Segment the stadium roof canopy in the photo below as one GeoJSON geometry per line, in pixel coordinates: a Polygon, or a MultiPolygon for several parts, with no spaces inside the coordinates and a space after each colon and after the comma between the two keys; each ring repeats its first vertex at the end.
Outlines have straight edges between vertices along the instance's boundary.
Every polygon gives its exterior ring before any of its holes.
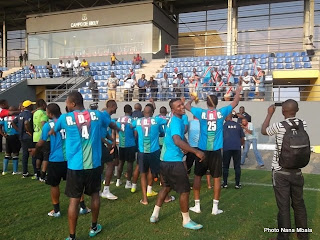
{"type": "MultiPolygon", "coordinates": [[[[60,11],[93,7],[141,1],[143,0],[0,0],[0,22],[6,21],[7,30],[25,29],[25,20],[27,15],[60,11]]],[[[173,10],[173,13],[190,12],[223,8],[227,8],[227,0],[153,0],[156,2],[161,2],[163,8],[169,11],[173,10]]],[[[236,0],[238,5],[238,6],[251,5],[274,2],[286,2],[290,0],[236,0]]]]}

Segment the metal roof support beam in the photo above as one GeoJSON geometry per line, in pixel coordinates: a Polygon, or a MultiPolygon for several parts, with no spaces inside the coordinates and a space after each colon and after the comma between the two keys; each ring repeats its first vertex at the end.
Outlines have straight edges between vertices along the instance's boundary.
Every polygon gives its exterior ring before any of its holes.
{"type": "Polygon", "coordinates": [[[3,20],[3,24],[2,29],[3,29],[2,34],[2,66],[5,67],[7,66],[7,57],[6,59],[7,53],[7,48],[6,50],[7,41],[6,24],[5,20],[3,20]]]}
{"type": "Polygon", "coordinates": [[[314,0],[304,0],[304,30],[303,28],[304,34],[303,49],[306,50],[313,49],[313,45],[314,27],[314,0]]]}

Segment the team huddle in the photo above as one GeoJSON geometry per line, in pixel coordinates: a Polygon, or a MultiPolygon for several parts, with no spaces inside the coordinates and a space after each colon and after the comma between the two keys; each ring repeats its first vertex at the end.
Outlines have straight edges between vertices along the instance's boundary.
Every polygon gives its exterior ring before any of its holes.
{"type": "MultiPolygon", "coordinates": [[[[59,106],[53,102],[48,105],[41,99],[34,103],[28,100],[22,103],[21,110],[10,107],[4,99],[0,101],[0,115],[3,119],[0,123],[4,128],[0,132],[6,139],[6,153],[4,161],[3,175],[7,174],[8,162],[12,157],[13,167],[13,174],[18,174],[18,160],[21,142],[22,150],[23,178],[30,176],[28,172],[28,159],[31,152],[34,174],[33,178],[45,182],[51,186],[51,195],[53,210],[49,212],[47,216],[56,217],[61,216],[59,202],[60,191],[59,186],[61,179],[66,180],[65,194],[70,198],[68,211],[69,235],[68,239],[76,239],[76,229],[78,214],[92,213],[92,220],[89,236],[93,237],[102,231],[102,227],[98,222],[100,203],[100,197],[115,200],[119,198],[111,193],[109,188],[114,171],[117,178],[116,183],[117,188],[121,186],[121,177],[125,161],[127,167],[125,188],[130,189],[132,193],[136,192],[138,179],[140,174],[142,198],[139,202],[144,205],[148,205],[148,197],[157,196],[156,204],[150,218],[151,223],[159,222],[159,215],[162,205],[176,199],[168,194],[173,190],[179,194],[179,200],[182,217],[182,227],[194,230],[202,229],[202,225],[191,220],[189,210],[201,214],[200,203],[201,176],[208,174],[214,179],[212,214],[217,215],[224,212],[218,206],[220,197],[222,169],[226,184],[227,172],[222,151],[224,143],[224,124],[234,131],[237,127],[226,123],[232,118],[232,111],[239,104],[241,88],[238,87],[233,102],[217,110],[218,98],[214,95],[207,96],[207,109],[193,107],[192,103],[197,99],[193,95],[187,103],[179,98],[170,100],[169,105],[171,109],[170,114],[165,107],[161,107],[159,116],[154,116],[156,107],[153,101],[145,106],[142,112],[141,104],[135,104],[135,112],[129,104],[124,106],[125,115],[115,120],[110,117],[117,112],[117,103],[113,100],[107,101],[106,107],[100,111],[84,108],[82,95],[77,92],[71,92],[68,96],[66,102],[66,113],[62,114],[59,106]],[[188,119],[185,110],[190,111],[199,124],[199,132],[197,137],[190,134],[187,141],[185,134],[194,130],[192,125],[188,126],[188,119]],[[194,165],[194,181],[193,186],[195,206],[189,208],[190,183],[189,178],[190,169],[194,165]],[[153,182],[159,178],[162,187],[159,193],[152,190],[153,182]],[[91,209],[87,208],[84,202],[84,194],[91,196],[91,209]],[[103,171],[105,176],[101,190],[101,182],[103,171]],[[37,104],[37,109],[32,111],[33,104],[37,104]],[[135,169],[133,167],[136,158],[137,162],[135,169]],[[119,142],[117,147],[117,137],[119,142]]],[[[240,188],[240,173],[236,171],[236,189],[240,188]]],[[[243,133],[240,126],[241,134],[239,134],[238,149],[232,149],[241,152],[241,140],[243,133]]],[[[231,154],[228,160],[230,164],[231,154]]]]}

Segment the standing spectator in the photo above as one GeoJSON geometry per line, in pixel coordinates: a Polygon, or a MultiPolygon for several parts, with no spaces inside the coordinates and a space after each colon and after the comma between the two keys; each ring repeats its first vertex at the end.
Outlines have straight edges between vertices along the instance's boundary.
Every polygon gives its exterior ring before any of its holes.
{"type": "MultiPolygon", "coordinates": [[[[275,111],[275,106],[271,105],[268,109],[268,113],[261,129],[261,134],[271,136],[275,135],[276,139],[276,148],[274,152],[272,163],[272,179],[273,187],[278,208],[278,229],[291,229],[290,208],[290,203],[294,211],[295,228],[308,229],[307,222],[307,215],[303,195],[304,180],[301,169],[288,169],[282,168],[279,159],[279,152],[281,153],[284,135],[287,131],[285,125],[293,126],[293,123],[306,130],[307,126],[306,122],[296,117],[296,113],[299,111],[298,104],[295,100],[289,99],[282,104],[282,113],[285,119],[283,122],[274,123],[270,126],[270,121],[275,111]]],[[[277,239],[289,239],[290,232],[279,231],[278,234],[277,239]]],[[[307,232],[297,232],[298,239],[309,239],[307,232]]]]}
{"type": "Polygon", "coordinates": [[[227,72],[228,72],[227,79],[227,83],[232,82],[230,83],[234,84],[234,73],[235,75],[234,71],[234,67],[231,63],[231,61],[228,61],[227,72]]]}
{"type": "Polygon", "coordinates": [[[212,83],[213,81],[214,85],[217,83],[219,75],[221,78],[222,73],[218,71],[218,68],[216,67],[214,67],[214,69],[211,73],[212,83]]]}
{"type": "Polygon", "coordinates": [[[251,89],[252,83],[252,78],[249,74],[248,76],[248,71],[246,71],[245,73],[244,71],[244,76],[242,77],[241,75],[240,79],[242,83],[243,95],[244,101],[248,101],[248,96],[251,89]]]}
{"type": "Polygon", "coordinates": [[[221,99],[222,98],[225,87],[223,86],[225,85],[221,78],[220,74],[217,78],[217,80],[215,88],[216,96],[221,99]]]}
{"type": "MultiPolygon", "coordinates": [[[[210,65],[209,61],[206,61],[204,69],[202,76],[202,80],[203,78],[202,82],[203,86],[208,86],[210,84],[211,74],[212,67],[210,65]]],[[[206,89],[209,90],[210,92],[210,89],[206,89]]]]}
{"type": "Polygon", "coordinates": [[[24,51],[23,56],[24,65],[26,66],[27,60],[28,62],[28,55],[26,51],[24,51]]]}
{"type": "Polygon", "coordinates": [[[193,68],[193,72],[191,77],[189,79],[189,92],[190,94],[194,92],[196,92],[196,90],[198,86],[200,78],[197,73],[197,69],[195,68],[193,68]]]}
{"type": "Polygon", "coordinates": [[[226,93],[224,95],[224,100],[226,101],[230,101],[232,99],[234,90],[234,87],[233,87],[231,82],[230,81],[227,85],[226,89],[226,93]]]}
{"type": "Polygon", "coordinates": [[[252,143],[254,153],[256,158],[257,164],[258,162],[259,167],[263,168],[264,167],[264,163],[262,159],[261,155],[257,148],[257,139],[254,127],[252,123],[251,122],[249,123],[245,117],[244,119],[243,117],[241,126],[245,134],[245,144],[243,153],[241,159],[241,164],[242,166],[245,162],[245,159],[250,148],[250,147],[252,143]]]}
{"type": "Polygon", "coordinates": [[[258,68],[259,64],[257,60],[256,61],[255,57],[252,57],[252,67],[253,73],[254,75],[258,75],[259,71],[258,68]]]}
{"type": "Polygon", "coordinates": [[[147,80],[145,78],[145,74],[142,74],[140,79],[138,81],[138,86],[139,90],[138,88],[139,94],[139,101],[145,101],[146,96],[146,92],[147,80]]]}
{"type": "Polygon", "coordinates": [[[132,101],[134,88],[135,82],[131,77],[131,74],[128,74],[126,78],[124,80],[124,89],[125,87],[124,96],[124,100],[127,101],[132,101]]]}
{"type": "Polygon", "coordinates": [[[29,67],[31,80],[33,78],[37,79],[37,73],[35,67],[31,62],[30,65],[30,67],[29,67]]]}
{"type": "Polygon", "coordinates": [[[117,59],[118,63],[119,61],[116,57],[114,52],[111,56],[111,65],[114,66],[115,66],[115,62],[117,59]]]}
{"type": "Polygon", "coordinates": [[[232,120],[232,114],[230,114],[226,117],[223,129],[223,182],[222,187],[227,189],[227,182],[229,171],[230,162],[232,156],[235,173],[235,188],[240,190],[241,186],[240,182],[241,170],[241,165],[240,167],[241,159],[241,147],[244,143],[244,133],[240,125],[232,120]]]}
{"type": "Polygon", "coordinates": [[[131,68],[129,69],[129,73],[131,77],[131,80],[132,78],[135,82],[136,80],[135,72],[133,68],[131,68]]]}
{"type": "Polygon", "coordinates": [[[173,80],[176,80],[178,77],[179,71],[178,73],[178,69],[176,66],[174,69],[173,75],[172,73],[173,80]]]}
{"type": "Polygon", "coordinates": [[[98,102],[99,100],[99,94],[98,85],[96,81],[95,81],[93,77],[91,77],[91,80],[89,84],[89,89],[91,90],[93,102],[98,102]]]}
{"type": "Polygon", "coordinates": [[[71,62],[70,61],[69,59],[66,64],[66,68],[68,71],[68,77],[72,77],[73,75],[73,66],[71,62]]]}
{"type": "MultiPolygon", "coordinates": [[[[30,176],[28,169],[29,149],[33,148],[32,130],[32,126],[31,122],[33,117],[31,111],[35,102],[31,102],[30,100],[27,100],[22,103],[22,111],[18,116],[12,123],[12,126],[18,131],[19,135],[19,140],[21,141],[22,153],[23,178],[30,176]]],[[[32,160],[34,170],[34,174],[36,174],[36,162],[34,157],[32,160]]]]}
{"type": "Polygon", "coordinates": [[[20,68],[21,67],[23,67],[23,57],[22,52],[19,57],[20,68]]]}
{"type": "Polygon", "coordinates": [[[246,114],[245,109],[242,105],[239,109],[239,113],[233,112],[233,116],[234,118],[238,118],[237,122],[241,125],[242,123],[242,119],[245,119],[243,118],[247,119],[248,122],[251,122],[251,117],[247,112],[246,114]]]}
{"type": "Polygon", "coordinates": [[[102,226],[97,223],[100,209],[100,199],[99,192],[101,188],[101,148],[102,128],[109,125],[111,120],[109,115],[96,110],[84,110],[82,95],[78,92],[70,92],[66,101],[67,108],[70,112],[60,116],[55,125],[54,130],[49,132],[53,134],[58,133],[64,128],[66,132],[66,136],[74,136],[72,137],[66,137],[65,143],[66,145],[66,158],[68,162],[67,178],[65,192],[70,199],[68,212],[69,228],[69,239],[76,239],[76,228],[79,210],[80,199],[83,193],[87,194],[91,197],[92,215],[92,222],[89,233],[90,238],[101,232],[102,226]],[[85,118],[87,121],[83,121],[85,118]]]}
{"type": "Polygon", "coordinates": [[[168,91],[169,83],[168,74],[166,72],[163,74],[163,78],[161,78],[159,82],[159,86],[160,100],[167,100],[168,96],[168,91]]]}
{"type": "Polygon", "coordinates": [[[52,65],[48,62],[50,61],[47,61],[46,68],[48,71],[50,79],[51,78],[53,78],[53,70],[52,65]]]}
{"type": "Polygon", "coordinates": [[[173,82],[174,91],[176,95],[177,98],[180,98],[182,96],[181,85],[181,73],[180,73],[176,76],[178,77],[174,79],[173,82]]]}
{"type": "Polygon", "coordinates": [[[75,75],[78,76],[80,75],[80,65],[81,63],[79,59],[77,58],[79,57],[75,57],[75,59],[73,61],[73,70],[75,75]]]}
{"type": "Polygon", "coordinates": [[[157,101],[158,86],[158,82],[154,80],[154,77],[150,77],[150,79],[148,83],[147,84],[147,88],[148,86],[151,90],[151,98],[155,101],[157,101]]]}
{"type": "Polygon", "coordinates": [[[84,59],[83,58],[83,62],[82,60],[80,67],[81,66],[83,73],[84,76],[90,76],[90,67],[88,62],[84,59]]]}
{"type": "Polygon", "coordinates": [[[264,86],[265,80],[265,71],[261,71],[261,74],[257,74],[259,75],[255,78],[256,85],[258,85],[258,91],[257,98],[261,100],[259,101],[263,101],[265,96],[265,84],[264,86]]]}
{"type": "Polygon", "coordinates": [[[114,72],[111,72],[111,76],[109,77],[107,81],[108,89],[108,99],[116,100],[116,89],[119,81],[115,75],[114,72]]]}

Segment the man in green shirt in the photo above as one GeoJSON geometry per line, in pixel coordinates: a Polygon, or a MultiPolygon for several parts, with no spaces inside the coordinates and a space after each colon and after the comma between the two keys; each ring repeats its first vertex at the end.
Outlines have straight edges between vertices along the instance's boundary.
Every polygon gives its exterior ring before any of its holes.
{"type": "MultiPolygon", "coordinates": [[[[36,105],[37,109],[36,110],[33,114],[33,130],[34,128],[33,137],[33,141],[35,145],[39,140],[40,140],[42,132],[42,128],[44,124],[48,121],[48,117],[46,113],[46,109],[47,105],[45,101],[43,99],[39,99],[38,101],[37,99],[36,105]]],[[[45,181],[46,171],[48,163],[50,151],[50,142],[47,141],[44,145],[38,152],[36,156],[36,162],[37,174],[36,178],[40,180],[39,181],[43,182],[45,181]],[[42,169],[40,174],[41,162],[42,164],[42,169]]]]}

